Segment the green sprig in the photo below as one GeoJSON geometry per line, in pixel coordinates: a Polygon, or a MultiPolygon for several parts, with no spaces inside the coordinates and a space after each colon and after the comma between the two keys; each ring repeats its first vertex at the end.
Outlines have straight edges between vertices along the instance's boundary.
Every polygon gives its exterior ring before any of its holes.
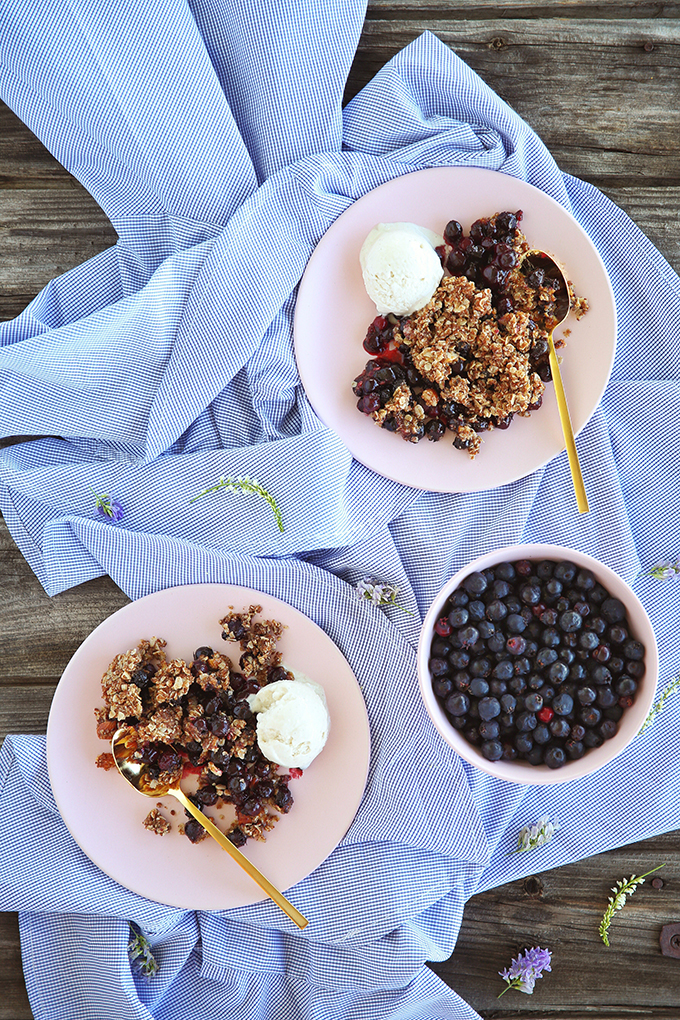
{"type": "Polygon", "coordinates": [[[677,676],[672,682],[668,684],[650,710],[639,731],[638,735],[643,733],[648,727],[652,725],[656,718],[664,708],[667,700],[680,689],[680,676],[677,676]]]}
{"type": "Polygon", "coordinates": [[[633,875],[628,879],[620,879],[611,890],[615,895],[608,900],[608,906],[603,915],[599,928],[599,933],[605,945],[609,947],[608,931],[615,912],[621,910],[625,904],[628,896],[632,895],[639,885],[643,884],[647,877],[666,865],[662,864],[640,876],[633,875]]]}
{"type": "Polygon", "coordinates": [[[238,492],[243,495],[248,494],[256,494],[265,500],[273,511],[279,531],[283,533],[284,529],[282,516],[274,498],[256,479],[248,476],[233,478],[220,478],[216,484],[204,490],[188,502],[193,503],[202,497],[222,490],[226,492],[238,492]]]}
{"type": "Polygon", "coordinates": [[[145,977],[151,978],[158,972],[159,966],[152,953],[150,944],[141,931],[129,921],[129,929],[128,954],[132,967],[145,977]]]}

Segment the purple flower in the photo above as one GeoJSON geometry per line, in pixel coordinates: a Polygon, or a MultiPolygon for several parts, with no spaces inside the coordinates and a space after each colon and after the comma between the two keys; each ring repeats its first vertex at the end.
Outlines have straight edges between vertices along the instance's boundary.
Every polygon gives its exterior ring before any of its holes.
{"type": "Polygon", "coordinates": [[[543,977],[543,971],[551,972],[551,951],[536,947],[519,954],[517,958],[513,959],[510,968],[498,973],[507,983],[507,987],[500,993],[499,998],[508,990],[512,988],[527,994],[532,994],[534,989],[536,979],[543,977]]]}
{"type": "Polygon", "coordinates": [[[680,560],[672,561],[664,560],[659,563],[646,572],[641,576],[649,576],[659,580],[675,579],[680,576],[680,560]]]}
{"type": "Polygon", "coordinates": [[[107,495],[99,495],[90,489],[95,497],[97,513],[110,523],[117,523],[123,518],[124,512],[122,505],[116,500],[107,495]]]}

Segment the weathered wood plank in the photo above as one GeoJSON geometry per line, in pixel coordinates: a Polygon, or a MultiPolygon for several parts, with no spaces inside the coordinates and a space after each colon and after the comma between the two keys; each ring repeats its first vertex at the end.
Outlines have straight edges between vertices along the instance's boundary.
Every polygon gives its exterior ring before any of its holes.
{"type": "MultiPolygon", "coordinates": [[[[11,537],[4,522],[0,520],[0,603],[4,607],[0,619],[0,687],[16,684],[41,684],[47,681],[56,682],[73,653],[89,633],[112,613],[130,601],[109,577],[97,578],[50,598],[44,591],[11,537]]],[[[0,731],[3,717],[11,720],[13,710],[20,715],[25,709],[20,699],[8,704],[13,689],[9,686],[0,699],[0,731]]],[[[27,703],[26,709],[34,725],[42,719],[41,711],[44,707],[44,693],[35,693],[38,702],[27,703]]],[[[12,731],[21,731],[17,724],[12,731]]],[[[31,732],[44,732],[44,728],[31,732]]]]}
{"type": "Polygon", "coordinates": [[[19,312],[15,308],[20,301],[22,308],[51,279],[78,265],[116,242],[116,234],[102,210],[83,188],[79,187],[65,190],[47,189],[0,190],[0,250],[3,254],[0,270],[0,292],[7,318],[19,312]]]}
{"type": "Polygon", "coordinates": [[[0,102],[0,188],[13,187],[55,187],[61,189],[79,187],[73,178],[45,148],[35,136],[23,123],[4,103],[0,102]]]}
{"type": "Polygon", "coordinates": [[[0,913],[0,1020],[32,1020],[32,1014],[23,979],[17,915],[13,913],[0,913]]]}
{"type": "Polygon", "coordinates": [[[596,183],[632,184],[644,177],[657,183],[680,183],[680,21],[672,18],[642,22],[601,19],[530,19],[468,20],[466,10],[462,20],[439,20],[428,12],[409,21],[375,18],[366,21],[350,77],[348,98],[373,77],[383,64],[426,29],[446,43],[537,131],[563,169],[596,183]]]}
{"type": "MultiPolygon", "coordinates": [[[[662,956],[658,939],[662,925],[680,920],[680,867],[677,831],[506,885],[474,897],[468,902],[456,948],[450,959],[432,968],[487,1020],[511,1016],[516,1020],[554,1016],[572,1020],[594,1013],[603,1017],[678,1017],[680,1006],[680,961],[662,956]],[[506,967],[518,952],[537,944],[553,951],[552,972],[539,981],[531,998],[511,991],[498,1000],[504,985],[497,972],[506,967]],[[666,861],[659,874],[664,887],[655,890],[648,879],[615,917],[610,927],[610,948],[604,946],[597,931],[612,887],[618,879],[644,873],[666,861]]],[[[534,851],[537,864],[541,851],[534,851]]]]}
{"type": "Polygon", "coordinates": [[[22,685],[0,686],[0,743],[9,732],[15,734],[45,734],[50,707],[56,686],[56,681],[52,683],[22,685]]]}

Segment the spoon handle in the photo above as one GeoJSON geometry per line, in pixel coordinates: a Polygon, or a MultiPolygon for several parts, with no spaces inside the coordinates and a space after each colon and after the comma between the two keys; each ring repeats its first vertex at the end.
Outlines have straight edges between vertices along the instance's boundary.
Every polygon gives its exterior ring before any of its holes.
{"type": "Polygon", "coordinates": [[[250,861],[213,823],[204,813],[199,810],[179,788],[171,788],[166,792],[175,797],[221,846],[250,876],[284,912],[300,929],[306,927],[308,921],[272,884],[250,861]]]}
{"type": "Polygon", "coordinates": [[[552,332],[549,336],[549,356],[552,378],[571,471],[578,509],[580,513],[590,512],[574,438],[572,426],[553,338],[552,332]]]}

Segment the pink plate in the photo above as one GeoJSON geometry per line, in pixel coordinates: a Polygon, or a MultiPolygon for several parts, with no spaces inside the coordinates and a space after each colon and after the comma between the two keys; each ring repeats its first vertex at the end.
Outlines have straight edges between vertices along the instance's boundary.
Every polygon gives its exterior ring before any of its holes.
{"type": "Polygon", "coordinates": [[[437,492],[473,492],[500,486],[526,476],[558,455],[565,448],[553,386],[548,384],[541,409],[527,418],[516,417],[507,431],[495,430],[484,436],[481,450],[474,460],[446,440],[411,444],[379,427],[357,410],[351,384],[369,359],[361,343],[377,311],[364,290],[358,254],[366,235],[378,222],[411,221],[440,233],[451,218],[460,221],[466,232],[475,219],[505,210],[523,210],[522,228],[531,246],[552,252],[566,267],[578,295],[587,298],[591,308],[579,322],[572,316],[556,333],[557,339],[566,327],[572,331],[562,355],[561,369],[575,434],[581,430],[597,408],[609,378],[615,353],[616,315],[613,293],[604,265],[592,242],[572,215],[548,195],[525,182],[499,172],[471,167],[445,167],[414,172],[390,181],[359,199],[334,222],[314,251],[300,285],[295,314],[295,348],[298,367],[307,396],[321,420],[343,440],[355,458],[379,474],[414,487],[437,492]]]}
{"type": "MultiPolygon", "coordinates": [[[[332,722],[326,747],[299,779],[290,782],[295,801],[289,815],[283,815],[264,843],[249,841],[243,851],[280,890],[287,890],[315,870],[343,838],[357,811],[365,787],[370,751],[369,727],[363,697],[353,673],[337,647],[315,623],[285,602],[247,588],[220,584],[200,584],[166,589],[132,602],[104,621],[80,646],[65,669],[54,696],[48,721],[47,751],[50,780],[63,821],[82,850],[100,869],[125,887],[152,900],[191,910],[223,910],[264,900],[264,893],[211,838],[193,846],[176,828],[185,818],[183,809],[172,797],[160,798],[164,815],[172,820],[173,830],[162,837],[143,829],[142,821],[156,802],[138,795],[117,772],[96,768],[94,759],[111,747],[96,737],[94,707],[102,704],[100,678],[115,655],[135,646],[141,639],[156,636],[166,639],[168,657],[188,658],[200,645],[209,645],[233,657],[239,652],[237,644],[222,642],[219,621],[232,605],[235,609],[261,604],[263,616],[281,621],[287,628],[279,644],[285,665],[323,684],[332,722]]],[[[220,809],[208,809],[219,823],[220,809]]]]}

